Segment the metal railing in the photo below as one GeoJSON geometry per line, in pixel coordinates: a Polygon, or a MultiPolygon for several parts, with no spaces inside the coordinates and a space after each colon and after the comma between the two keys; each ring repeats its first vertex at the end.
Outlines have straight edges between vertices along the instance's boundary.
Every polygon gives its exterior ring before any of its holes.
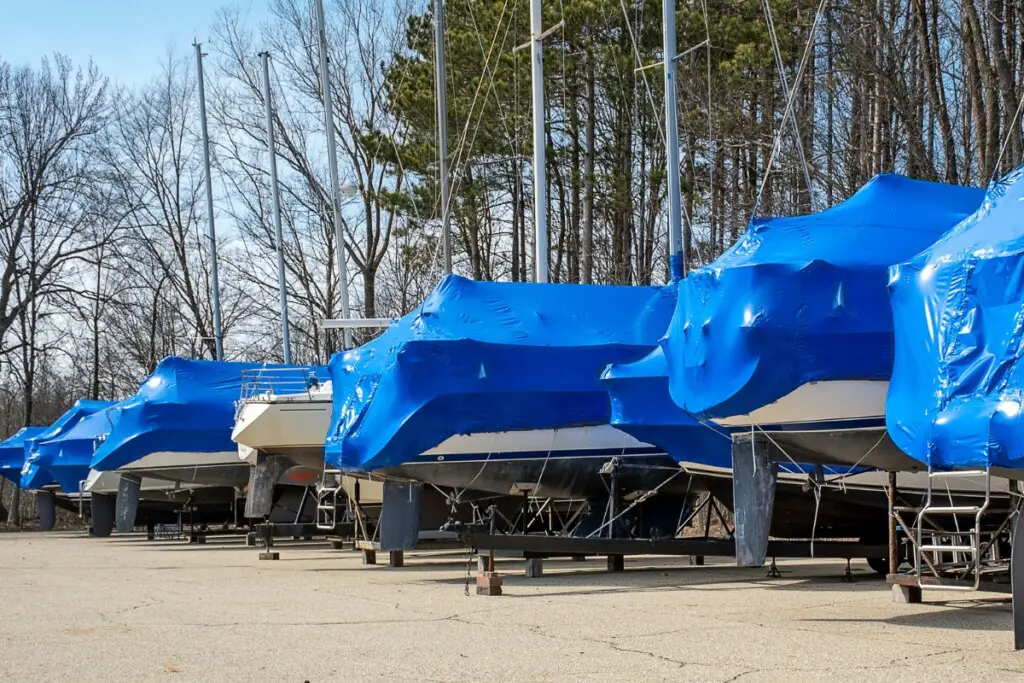
{"type": "Polygon", "coordinates": [[[253,398],[305,393],[310,396],[317,389],[329,380],[325,369],[313,367],[295,367],[281,368],[267,367],[242,371],[241,394],[239,398],[243,401],[253,398]]]}

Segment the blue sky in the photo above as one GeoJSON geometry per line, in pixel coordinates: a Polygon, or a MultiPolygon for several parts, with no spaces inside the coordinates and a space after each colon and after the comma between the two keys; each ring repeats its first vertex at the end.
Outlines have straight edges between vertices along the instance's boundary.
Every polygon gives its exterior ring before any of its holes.
{"type": "Polygon", "coordinates": [[[207,43],[210,27],[219,8],[236,5],[251,24],[257,24],[266,17],[268,0],[0,0],[0,23],[2,30],[0,57],[15,64],[36,63],[43,56],[58,52],[66,54],[77,64],[92,58],[103,73],[126,85],[144,83],[157,72],[170,47],[179,55],[187,53],[194,39],[207,43]]]}

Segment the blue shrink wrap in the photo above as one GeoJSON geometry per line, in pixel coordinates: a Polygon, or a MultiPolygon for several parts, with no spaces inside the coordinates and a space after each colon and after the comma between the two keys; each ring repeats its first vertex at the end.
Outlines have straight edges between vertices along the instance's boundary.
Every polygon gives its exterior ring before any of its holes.
{"type": "Polygon", "coordinates": [[[989,187],[981,208],[920,254],[890,269],[890,293],[895,324],[896,360],[887,398],[886,423],[893,441],[912,458],[939,468],[991,466],[1005,468],[1024,467],[1024,420],[1021,415],[1024,398],[1024,365],[1021,361],[1024,327],[1024,166],[989,187]]]}
{"type": "Polygon", "coordinates": [[[665,329],[674,306],[675,288],[553,284],[478,282],[449,274],[415,311],[403,317],[372,342],[333,357],[329,366],[333,385],[333,414],[325,449],[327,464],[344,469],[367,471],[404,463],[455,435],[607,424],[610,417],[609,399],[599,377],[609,363],[635,361],[650,352],[665,329]]]}
{"type": "Polygon", "coordinates": [[[108,414],[111,424],[109,434],[96,451],[90,466],[99,471],[113,471],[153,453],[165,452],[212,453],[234,451],[238,448],[231,439],[237,401],[241,398],[244,371],[280,372],[294,372],[293,366],[198,360],[189,360],[172,356],[162,360],[135,395],[115,405],[108,414]]]}
{"type": "Polygon", "coordinates": [[[702,418],[721,418],[744,415],[780,399],[808,382],[831,380],[889,380],[893,362],[893,325],[886,286],[888,266],[913,256],[975,210],[982,201],[983,191],[916,180],[894,175],[878,175],[846,201],[827,210],[806,216],[755,219],[741,239],[717,260],[692,272],[680,283],[677,310],[664,343],[673,400],[686,411],[702,418]]]}
{"type": "Polygon", "coordinates": [[[26,455],[25,441],[33,438],[46,431],[47,427],[40,426],[22,427],[17,433],[0,442],[0,475],[18,485],[21,478],[21,473],[24,466],[26,455]]]}
{"type": "Polygon", "coordinates": [[[21,484],[23,488],[38,488],[55,480],[66,493],[78,493],[81,482],[88,476],[90,463],[96,446],[97,438],[109,431],[110,426],[108,414],[114,402],[85,400],[78,401],[48,429],[34,440],[31,453],[25,461],[31,467],[24,472],[21,484]]]}
{"type": "Polygon", "coordinates": [[[718,467],[731,468],[731,436],[728,431],[710,422],[700,422],[677,406],[669,395],[668,367],[663,347],[659,345],[643,359],[633,363],[610,365],[602,376],[611,401],[611,425],[641,441],[657,446],[678,462],[691,462],[718,467]]]}

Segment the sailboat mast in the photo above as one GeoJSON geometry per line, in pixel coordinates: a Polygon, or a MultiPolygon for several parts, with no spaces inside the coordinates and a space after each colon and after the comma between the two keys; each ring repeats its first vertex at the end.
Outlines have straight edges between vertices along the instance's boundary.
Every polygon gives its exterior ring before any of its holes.
{"type": "Polygon", "coordinates": [[[543,69],[543,37],[541,0],[531,0],[530,18],[531,28],[531,46],[532,67],[531,71],[533,118],[533,182],[535,241],[535,280],[539,283],[548,283],[548,250],[546,180],[545,123],[543,69]]]}
{"type": "Polygon", "coordinates": [[[452,255],[452,246],[450,222],[450,212],[447,138],[447,112],[445,66],[444,35],[444,0],[435,0],[435,83],[437,106],[438,136],[438,153],[440,184],[440,198],[442,217],[442,238],[444,269],[447,274],[453,271],[452,255]]]}
{"type": "Polygon", "coordinates": [[[208,238],[210,243],[211,273],[211,300],[213,311],[213,322],[216,360],[223,360],[223,348],[218,270],[217,245],[214,217],[209,141],[206,110],[204,81],[203,58],[201,43],[194,42],[197,64],[197,78],[201,132],[204,157],[205,184],[207,208],[208,238]]]}
{"type": "MultiPolygon", "coordinates": [[[[322,0],[314,0],[319,42],[319,54],[321,85],[324,101],[324,108],[332,203],[335,234],[336,257],[338,262],[338,269],[341,311],[343,319],[349,319],[350,314],[344,232],[339,195],[340,191],[335,135],[331,85],[329,72],[324,8],[322,0]]],[[[343,331],[344,347],[348,348],[351,344],[351,330],[346,327],[343,331]]]]}
{"type": "Polygon", "coordinates": [[[676,45],[675,0],[663,0],[664,80],[666,143],[667,198],[668,206],[669,238],[669,256],[670,274],[672,281],[678,281],[685,276],[687,269],[687,256],[683,248],[680,188],[677,114],[676,103],[676,45]]]}
{"type": "Polygon", "coordinates": [[[277,251],[281,324],[282,328],[283,361],[286,365],[291,363],[291,354],[284,256],[282,222],[276,158],[275,131],[274,126],[272,96],[269,73],[269,52],[261,52],[260,56],[262,60],[264,94],[266,115],[266,130],[275,236],[277,251]]]}

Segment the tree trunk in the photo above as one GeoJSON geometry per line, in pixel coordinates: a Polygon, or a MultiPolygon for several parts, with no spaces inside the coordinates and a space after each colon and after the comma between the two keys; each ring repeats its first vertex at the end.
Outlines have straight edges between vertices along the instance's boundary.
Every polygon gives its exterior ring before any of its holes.
{"type": "MultiPolygon", "coordinates": [[[[1003,137],[1009,135],[1011,139],[1019,141],[1019,125],[1013,122],[1018,100],[1017,94],[1008,60],[1003,36],[1004,24],[1002,20],[1003,10],[1003,0],[989,0],[989,7],[985,14],[993,53],[994,68],[998,81],[1002,99],[1003,125],[1003,137]],[[1014,130],[1009,130],[1013,124],[1014,130]]],[[[1021,160],[1015,155],[1013,165],[1017,164],[1021,160]]],[[[994,172],[1001,172],[1002,168],[994,168],[994,172]]],[[[1003,147],[1000,140],[998,147],[1003,147]]],[[[990,98],[995,94],[990,92],[990,98]]],[[[995,152],[998,156],[999,149],[995,152]]]]}
{"type": "Polygon", "coordinates": [[[991,173],[988,167],[989,152],[987,148],[989,138],[985,103],[982,94],[984,80],[979,67],[978,55],[982,49],[974,45],[981,38],[974,29],[974,23],[968,18],[973,12],[972,0],[964,0],[964,21],[962,29],[964,40],[965,61],[968,75],[968,90],[971,100],[971,117],[975,126],[975,149],[977,169],[980,178],[987,179],[991,173]]]}
{"type": "Polygon", "coordinates": [[[928,27],[929,19],[924,6],[925,0],[913,0],[915,12],[917,16],[918,41],[922,54],[921,58],[926,91],[932,116],[937,119],[942,139],[944,158],[944,178],[947,183],[957,183],[955,140],[948,111],[945,104],[940,72],[941,68],[932,50],[928,27]]]}

